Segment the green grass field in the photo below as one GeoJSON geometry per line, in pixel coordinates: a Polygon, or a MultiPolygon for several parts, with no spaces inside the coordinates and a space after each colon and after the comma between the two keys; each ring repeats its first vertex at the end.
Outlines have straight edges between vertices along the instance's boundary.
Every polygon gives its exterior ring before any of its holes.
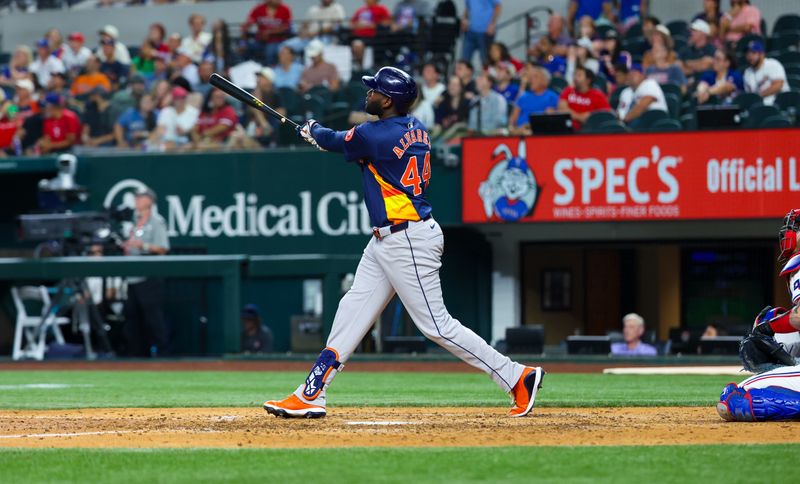
{"type": "MultiPolygon", "coordinates": [[[[337,448],[290,450],[272,449],[170,449],[160,450],[90,449],[0,449],[0,482],[255,482],[331,482],[335,483],[390,482],[438,483],[481,482],[636,482],[753,482],[753,473],[741,471],[743,462],[790,462],[800,451],[800,445],[641,446],[446,448],[337,448]]],[[[0,373],[0,409],[52,409],[98,407],[159,407],[258,406],[266,399],[285,395],[305,377],[304,373],[204,372],[13,371],[0,373]]],[[[549,407],[572,406],[712,406],[725,383],[736,379],[729,376],[627,376],[592,374],[552,374],[547,377],[539,405],[549,407]]],[[[508,406],[508,398],[481,374],[396,373],[345,373],[339,375],[328,396],[334,406],[508,406]]],[[[756,482],[795,482],[783,465],[761,465],[756,482]]],[[[732,431],[745,431],[748,424],[733,424],[732,431]]]]}

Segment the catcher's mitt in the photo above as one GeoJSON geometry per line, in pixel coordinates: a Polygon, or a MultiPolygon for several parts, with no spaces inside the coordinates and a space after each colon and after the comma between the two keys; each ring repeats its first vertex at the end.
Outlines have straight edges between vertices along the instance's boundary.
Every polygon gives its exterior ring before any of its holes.
{"type": "Polygon", "coordinates": [[[740,344],[739,351],[739,356],[746,370],[756,373],[761,373],[782,366],[794,366],[796,363],[794,358],[784,349],[783,345],[779,343],[772,337],[757,332],[753,332],[745,337],[740,344]]]}

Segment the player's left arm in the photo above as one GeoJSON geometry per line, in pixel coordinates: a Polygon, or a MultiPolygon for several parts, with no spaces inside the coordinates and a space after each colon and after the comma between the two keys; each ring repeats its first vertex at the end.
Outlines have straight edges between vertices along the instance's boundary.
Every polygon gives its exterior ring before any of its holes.
{"type": "Polygon", "coordinates": [[[347,132],[343,131],[336,131],[325,127],[316,122],[309,122],[311,125],[309,129],[310,134],[320,147],[328,151],[343,153],[344,149],[345,139],[347,132]]]}
{"type": "Polygon", "coordinates": [[[322,149],[336,152],[343,153],[348,161],[357,161],[365,158],[372,159],[373,155],[372,149],[373,143],[369,141],[370,136],[365,132],[367,128],[363,125],[351,128],[349,131],[335,131],[320,125],[319,123],[314,122],[309,129],[312,137],[322,149]]]}
{"type": "Polygon", "coordinates": [[[790,325],[796,329],[796,330],[800,331],[800,302],[792,308],[790,312],[789,321],[790,325]]]}

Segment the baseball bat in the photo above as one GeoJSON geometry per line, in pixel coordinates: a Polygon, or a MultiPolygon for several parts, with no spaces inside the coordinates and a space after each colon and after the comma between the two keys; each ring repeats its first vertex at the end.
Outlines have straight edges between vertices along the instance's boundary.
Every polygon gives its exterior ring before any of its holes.
{"type": "Polygon", "coordinates": [[[243,89],[217,73],[213,73],[210,78],[210,84],[236,99],[277,119],[282,123],[288,123],[295,128],[299,128],[298,124],[284,116],[254,96],[243,89]]]}

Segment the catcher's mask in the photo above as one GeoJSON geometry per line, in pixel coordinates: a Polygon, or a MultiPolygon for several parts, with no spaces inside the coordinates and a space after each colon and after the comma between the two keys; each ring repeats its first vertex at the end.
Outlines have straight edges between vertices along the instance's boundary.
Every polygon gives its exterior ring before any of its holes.
{"type": "Polygon", "coordinates": [[[778,259],[781,263],[785,262],[795,251],[797,248],[797,236],[800,229],[800,209],[793,209],[785,216],[784,223],[779,232],[779,243],[781,251],[780,255],[778,259]]]}

